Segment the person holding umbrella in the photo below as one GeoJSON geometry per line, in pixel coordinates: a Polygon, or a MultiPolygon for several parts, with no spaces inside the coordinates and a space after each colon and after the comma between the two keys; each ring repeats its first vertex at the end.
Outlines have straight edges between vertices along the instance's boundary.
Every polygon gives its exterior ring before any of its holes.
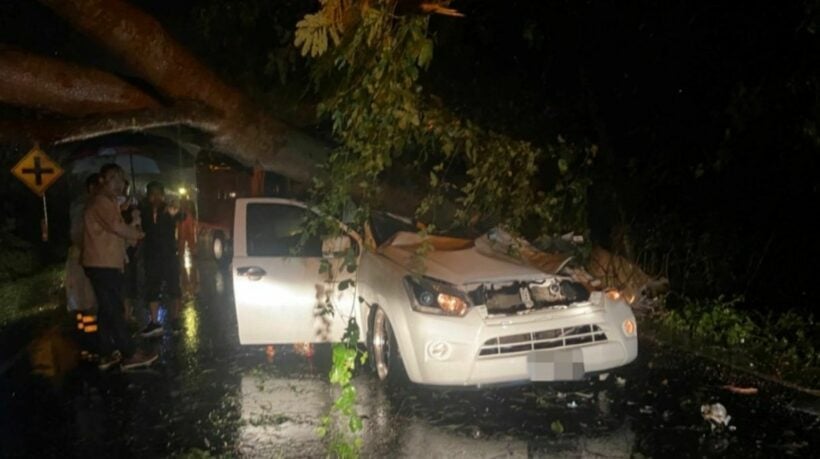
{"type": "Polygon", "coordinates": [[[123,221],[117,199],[122,192],[125,180],[123,170],[115,164],[107,164],[100,169],[100,183],[96,194],[90,199],[83,216],[84,227],[83,232],[82,264],[89,279],[97,299],[100,340],[100,349],[103,355],[99,364],[100,369],[105,370],[121,362],[124,370],[151,365],[159,356],[155,353],[149,353],[138,349],[128,330],[123,311],[123,273],[126,256],[126,243],[140,240],[145,236],[143,232],[123,221]]]}

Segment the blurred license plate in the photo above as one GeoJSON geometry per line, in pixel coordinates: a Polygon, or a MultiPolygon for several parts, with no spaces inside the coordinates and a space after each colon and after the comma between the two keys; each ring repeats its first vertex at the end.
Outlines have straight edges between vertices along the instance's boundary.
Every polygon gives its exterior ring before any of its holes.
{"type": "Polygon", "coordinates": [[[585,372],[583,360],[583,355],[580,349],[568,349],[570,350],[540,351],[534,351],[528,354],[527,360],[529,375],[531,381],[570,381],[583,379],[585,372]]]}

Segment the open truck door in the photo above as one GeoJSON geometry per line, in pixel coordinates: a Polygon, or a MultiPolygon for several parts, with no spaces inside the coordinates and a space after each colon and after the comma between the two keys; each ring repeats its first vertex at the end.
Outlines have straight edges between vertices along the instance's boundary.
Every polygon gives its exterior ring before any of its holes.
{"type": "Polygon", "coordinates": [[[340,341],[351,314],[358,312],[354,287],[339,290],[339,284],[355,276],[342,269],[333,269],[334,277],[331,281],[327,273],[320,273],[321,260],[326,259],[335,267],[340,267],[342,260],[334,258],[328,247],[337,248],[358,243],[351,235],[325,242],[314,236],[301,243],[301,227],[310,210],[298,202],[272,198],[236,199],[234,226],[234,248],[232,272],[240,344],[283,344],[287,343],[340,341]],[[323,306],[329,298],[333,307],[334,315],[323,314],[323,306]]]}

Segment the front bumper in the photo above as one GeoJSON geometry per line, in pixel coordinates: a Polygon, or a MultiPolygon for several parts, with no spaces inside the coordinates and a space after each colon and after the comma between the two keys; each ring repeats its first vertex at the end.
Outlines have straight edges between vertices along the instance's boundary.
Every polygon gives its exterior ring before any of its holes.
{"type": "Polygon", "coordinates": [[[394,326],[408,376],[414,383],[434,385],[468,386],[526,381],[531,380],[527,356],[533,352],[549,353],[555,351],[578,349],[586,373],[605,371],[627,364],[638,356],[637,331],[628,337],[621,326],[626,318],[635,321],[631,308],[623,301],[612,301],[600,295],[593,295],[590,302],[576,305],[564,310],[543,310],[520,316],[488,317],[478,307],[462,318],[436,316],[409,311],[401,327],[394,326]]]}

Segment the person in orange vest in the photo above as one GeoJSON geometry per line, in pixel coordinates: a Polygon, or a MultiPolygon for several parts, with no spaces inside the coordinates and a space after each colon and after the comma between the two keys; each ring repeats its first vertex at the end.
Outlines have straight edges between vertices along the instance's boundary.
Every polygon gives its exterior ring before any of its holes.
{"type": "Polygon", "coordinates": [[[195,207],[193,201],[188,197],[182,197],[180,201],[180,211],[182,216],[178,226],[178,252],[180,256],[184,255],[186,248],[191,256],[195,256],[196,248],[196,220],[195,207]]]}

